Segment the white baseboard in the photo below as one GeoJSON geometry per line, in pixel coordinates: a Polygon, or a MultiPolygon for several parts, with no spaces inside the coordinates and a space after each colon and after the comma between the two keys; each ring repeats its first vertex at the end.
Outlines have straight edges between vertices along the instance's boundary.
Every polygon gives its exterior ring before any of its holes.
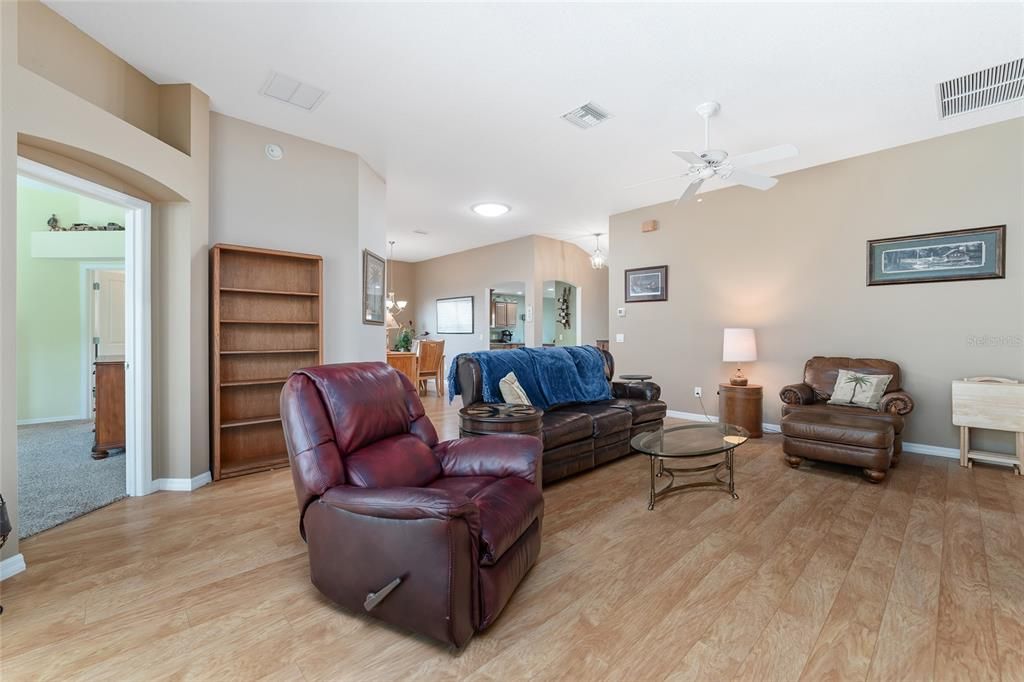
{"type": "MultiPolygon", "coordinates": [[[[960,454],[959,449],[920,443],[903,442],[903,451],[913,453],[955,459],[959,459],[960,454]]],[[[706,419],[703,414],[669,410],[666,415],[670,417],[700,422],[709,420],[717,423],[718,417],[714,415],[708,415],[706,419]]],[[[762,428],[766,432],[777,433],[781,432],[780,426],[776,424],[764,423],[762,428]]]]}
{"type": "Polygon", "coordinates": [[[19,553],[0,562],[0,581],[4,580],[26,570],[26,564],[23,555],[19,553]]]}
{"type": "Polygon", "coordinates": [[[903,442],[903,451],[919,454],[955,459],[959,459],[960,455],[959,449],[918,443],[903,442]]]}
{"type": "MultiPolygon", "coordinates": [[[[707,415],[707,417],[703,414],[678,411],[674,410],[667,410],[667,416],[670,417],[692,421],[701,422],[709,421],[714,423],[718,423],[718,417],[714,415],[707,415]]],[[[768,423],[763,423],[762,426],[763,431],[771,433],[777,433],[781,432],[780,425],[768,423]]]]}
{"type": "Polygon", "coordinates": [[[17,426],[32,425],[73,421],[78,421],[88,419],[80,415],[75,415],[73,416],[50,417],[25,419],[15,421],[17,426]]]}
{"type": "Polygon", "coordinates": [[[153,481],[153,491],[176,491],[191,492],[213,481],[211,473],[207,471],[190,479],[186,478],[167,478],[157,479],[153,481]]]}

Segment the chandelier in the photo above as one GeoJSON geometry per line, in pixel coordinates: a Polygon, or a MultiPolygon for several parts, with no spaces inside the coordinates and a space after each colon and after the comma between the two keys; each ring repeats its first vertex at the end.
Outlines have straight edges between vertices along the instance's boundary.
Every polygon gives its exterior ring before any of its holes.
{"type": "Polygon", "coordinates": [[[600,239],[601,233],[594,233],[595,241],[595,248],[590,257],[591,265],[593,269],[600,269],[606,266],[606,255],[600,250],[600,239]]]}
{"type": "Polygon", "coordinates": [[[396,315],[403,311],[407,305],[407,301],[403,300],[396,300],[393,288],[393,280],[391,274],[391,264],[393,260],[393,250],[395,243],[393,240],[389,242],[389,255],[386,272],[388,283],[388,290],[385,303],[388,311],[392,315],[396,315]]]}

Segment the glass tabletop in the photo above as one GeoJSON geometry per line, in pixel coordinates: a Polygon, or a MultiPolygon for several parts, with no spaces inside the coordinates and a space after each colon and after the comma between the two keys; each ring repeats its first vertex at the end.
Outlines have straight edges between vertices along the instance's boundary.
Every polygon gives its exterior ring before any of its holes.
{"type": "Polygon", "coordinates": [[[727,451],[745,442],[749,437],[748,431],[741,427],[723,423],[697,423],[665,428],[639,434],[631,440],[631,444],[634,449],[648,455],[663,457],[693,457],[710,455],[727,451]]]}

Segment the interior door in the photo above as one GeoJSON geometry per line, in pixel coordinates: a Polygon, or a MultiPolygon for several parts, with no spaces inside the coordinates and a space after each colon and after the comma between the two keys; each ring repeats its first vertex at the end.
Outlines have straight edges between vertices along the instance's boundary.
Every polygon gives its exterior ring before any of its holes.
{"type": "Polygon", "coordinates": [[[125,356],[125,274],[123,270],[97,270],[94,277],[93,336],[97,340],[96,357],[125,356]]]}

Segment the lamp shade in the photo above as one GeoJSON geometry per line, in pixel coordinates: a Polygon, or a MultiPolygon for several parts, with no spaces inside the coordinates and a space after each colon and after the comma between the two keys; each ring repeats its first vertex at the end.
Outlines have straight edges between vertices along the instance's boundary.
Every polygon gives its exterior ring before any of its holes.
{"type": "Polygon", "coordinates": [[[722,362],[747,362],[756,361],[757,357],[755,330],[750,328],[724,328],[722,362]]]}

